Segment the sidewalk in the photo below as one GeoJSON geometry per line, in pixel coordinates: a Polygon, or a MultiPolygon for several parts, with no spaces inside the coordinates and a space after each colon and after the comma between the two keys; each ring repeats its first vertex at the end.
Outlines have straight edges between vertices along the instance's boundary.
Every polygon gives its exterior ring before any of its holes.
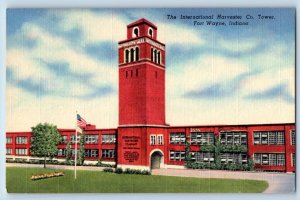
{"type": "Polygon", "coordinates": [[[247,172],[235,171],[213,170],[203,170],[181,169],[152,169],[152,175],[176,176],[188,177],[209,178],[216,178],[239,179],[262,180],[269,182],[269,186],[264,193],[290,193],[295,192],[295,174],[278,173],[264,172],[247,172]]]}

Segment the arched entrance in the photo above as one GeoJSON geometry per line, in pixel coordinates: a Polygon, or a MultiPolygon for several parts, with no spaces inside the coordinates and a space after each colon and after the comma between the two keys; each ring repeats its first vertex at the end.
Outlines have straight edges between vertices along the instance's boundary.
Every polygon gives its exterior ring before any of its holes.
{"type": "Polygon", "coordinates": [[[163,156],[161,152],[160,151],[156,151],[152,153],[151,156],[151,169],[157,169],[161,168],[161,167],[163,160],[163,156]]]}

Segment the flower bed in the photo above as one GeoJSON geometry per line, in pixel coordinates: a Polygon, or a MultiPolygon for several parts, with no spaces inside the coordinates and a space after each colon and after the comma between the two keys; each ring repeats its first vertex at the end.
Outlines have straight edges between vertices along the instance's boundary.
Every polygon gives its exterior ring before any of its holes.
{"type": "Polygon", "coordinates": [[[31,176],[31,180],[35,181],[36,180],[44,179],[49,178],[63,176],[64,174],[64,172],[56,172],[52,173],[42,174],[33,175],[31,176]]]}

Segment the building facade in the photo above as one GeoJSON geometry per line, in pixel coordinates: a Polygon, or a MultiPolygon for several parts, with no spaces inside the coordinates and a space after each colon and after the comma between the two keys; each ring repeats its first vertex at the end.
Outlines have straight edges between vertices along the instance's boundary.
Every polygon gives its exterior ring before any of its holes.
{"type": "MultiPolygon", "coordinates": [[[[224,164],[246,164],[250,158],[254,160],[256,170],[280,171],[285,172],[295,172],[295,123],[287,124],[226,125],[170,126],[165,122],[165,45],[157,40],[157,27],[145,19],[141,19],[127,26],[127,39],[119,42],[119,126],[114,129],[99,129],[94,125],[89,125],[84,129],[85,135],[85,161],[90,162],[101,161],[115,163],[117,167],[126,168],[144,169],[149,170],[155,168],[183,168],[186,163],[186,146],[190,143],[190,159],[195,162],[202,163],[210,163],[215,161],[215,154],[204,150],[218,142],[222,148],[220,155],[220,162],[224,164]]],[[[31,132],[6,132],[6,151],[7,159],[37,159],[30,156],[30,150],[31,132]]],[[[70,142],[73,152],[75,141],[75,129],[59,129],[64,141],[57,146],[59,150],[56,159],[65,159],[66,144],[70,142]]]]}

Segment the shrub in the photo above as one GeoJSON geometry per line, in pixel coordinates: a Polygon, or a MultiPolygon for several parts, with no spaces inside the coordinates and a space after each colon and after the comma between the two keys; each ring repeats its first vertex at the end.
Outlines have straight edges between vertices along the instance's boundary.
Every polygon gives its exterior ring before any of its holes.
{"type": "Polygon", "coordinates": [[[117,168],[115,172],[115,173],[120,174],[124,173],[123,172],[123,169],[121,168],[117,168]]]}
{"type": "Polygon", "coordinates": [[[103,171],[106,172],[113,173],[113,169],[111,168],[104,168],[103,171]]]}

